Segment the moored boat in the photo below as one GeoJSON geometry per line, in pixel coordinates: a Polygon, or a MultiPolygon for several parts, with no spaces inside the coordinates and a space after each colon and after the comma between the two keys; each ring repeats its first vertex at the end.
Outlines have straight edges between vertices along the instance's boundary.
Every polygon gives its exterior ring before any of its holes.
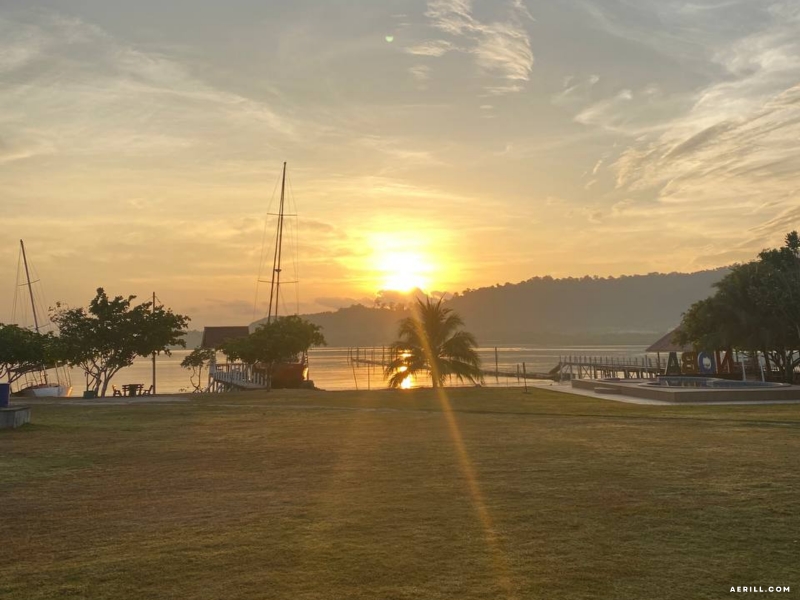
{"type": "MultiPolygon", "coordinates": [[[[43,365],[37,369],[26,372],[23,377],[19,389],[15,392],[15,396],[36,397],[48,397],[71,396],[72,388],[69,372],[64,365],[43,365]]],[[[20,251],[25,273],[25,286],[28,290],[33,320],[33,330],[40,334],[46,327],[40,326],[30,273],[24,242],[20,239],[20,251]]]]}
{"type": "Polygon", "coordinates": [[[42,383],[27,386],[20,389],[13,395],[24,397],[67,397],[71,395],[73,386],[56,383],[42,383]]]}
{"type": "MultiPolygon", "coordinates": [[[[283,240],[285,213],[286,171],[287,163],[284,161],[281,182],[281,191],[276,234],[276,243],[273,258],[272,274],[270,284],[270,296],[267,317],[267,324],[278,317],[278,310],[280,298],[280,288],[282,283],[281,278],[282,270],[283,240]]],[[[297,356],[296,360],[291,362],[283,362],[276,365],[273,370],[270,379],[270,387],[278,389],[297,388],[313,385],[308,381],[308,356],[304,353],[297,356]]],[[[290,283],[298,284],[297,280],[290,283]]]]}

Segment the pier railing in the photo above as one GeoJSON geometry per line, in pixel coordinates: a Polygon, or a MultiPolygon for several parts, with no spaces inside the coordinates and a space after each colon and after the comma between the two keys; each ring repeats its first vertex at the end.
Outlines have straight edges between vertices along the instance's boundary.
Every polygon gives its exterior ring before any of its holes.
{"type": "MultiPolygon", "coordinates": [[[[530,370],[525,362],[500,363],[497,357],[497,349],[495,349],[494,369],[482,369],[481,373],[485,378],[494,379],[498,385],[502,379],[509,385],[515,383],[522,386],[524,380],[559,380],[558,365],[547,372],[538,372],[530,370]]],[[[395,358],[397,353],[390,348],[384,347],[355,347],[348,349],[347,358],[348,364],[354,367],[366,366],[382,373],[391,360],[395,358]]]]}
{"type": "Polygon", "coordinates": [[[269,382],[266,376],[262,371],[254,369],[247,364],[235,362],[231,363],[220,363],[212,362],[209,366],[209,391],[215,392],[224,391],[229,391],[233,389],[265,389],[269,387],[269,382]]]}
{"type": "Polygon", "coordinates": [[[659,359],[654,360],[649,357],[578,356],[559,356],[558,371],[558,380],[615,378],[630,379],[653,379],[664,374],[666,364],[662,365],[659,359]]]}
{"type": "MultiPolygon", "coordinates": [[[[547,380],[562,381],[576,379],[620,378],[625,379],[652,379],[664,374],[666,366],[664,361],[643,356],[638,357],[624,356],[593,356],[575,355],[559,356],[556,365],[547,372],[538,372],[529,368],[525,362],[500,364],[496,347],[494,368],[481,370],[484,377],[494,379],[497,384],[502,378],[509,384],[515,381],[519,384],[524,380],[547,380]]],[[[384,347],[359,348],[348,348],[347,361],[354,366],[377,367],[382,371],[394,357],[391,349],[384,347]]]]}

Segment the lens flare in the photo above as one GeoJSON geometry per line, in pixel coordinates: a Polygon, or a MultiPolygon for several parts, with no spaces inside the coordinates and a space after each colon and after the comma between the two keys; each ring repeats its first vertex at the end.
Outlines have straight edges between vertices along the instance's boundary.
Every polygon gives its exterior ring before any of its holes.
{"type": "MultiPolygon", "coordinates": [[[[469,493],[479,521],[483,529],[485,540],[491,554],[493,565],[497,574],[498,582],[509,600],[518,598],[518,594],[512,579],[508,558],[501,545],[501,541],[493,522],[479,484],[476,471],[467,451],[457,420],[445,388],[435,383],[435,389],[453,442],[460,467],[465,479],[469,493]]],[[[419,320],[415,319],[416,327],[431,369],[432,381],[439,382],[439,376],[431,347],[423,325],[419,320]]]]}

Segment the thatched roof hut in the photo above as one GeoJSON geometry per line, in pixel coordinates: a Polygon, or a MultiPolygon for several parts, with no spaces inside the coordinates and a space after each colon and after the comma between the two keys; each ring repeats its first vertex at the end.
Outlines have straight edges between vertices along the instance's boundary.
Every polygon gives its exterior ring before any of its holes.
{"type": "Polygon", "coordinates": [[[220,326],[218,327],[205,327],[203,333],[201,345],[202,348],[207,348],[218,349],[225,341],[246,337],[249,335],[249,326],[220,326]]]}
{"type": "Polygon", "coordinates": [[[689,345],[679,345],[674,342],[673,338],[679,331],[681,327],[677,327],[666,334],[646,349],[646,352],[664,353],[675,352],[690,352],[694,349],[689,345]]]}

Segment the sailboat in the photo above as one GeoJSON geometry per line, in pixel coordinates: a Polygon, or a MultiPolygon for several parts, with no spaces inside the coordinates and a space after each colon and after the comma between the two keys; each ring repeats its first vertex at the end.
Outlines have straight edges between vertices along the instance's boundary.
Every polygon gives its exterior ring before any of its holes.
{"type": "MultiPolygon", "coordinates": [[[[268,324],[278,317],[282,268],[283,242],[285,212],[286,173],[287,163],[284,161],[281,182],[281,189],[275,245],[271,278],[270,283],[270,294],[269,305],[266,322],[268,324]]],[[[308,381],[308,355],[304,353],[297,357],[296,361],[292,362],[279,363],[273,370],[271,378],[271,387],[276,389],[291,388],[298,388],[314,384],[308,381]]],[[[285,283],[298,283],[294,281],[285,283]]]]}
{"type": "MultiPolygon", "coordinates": [[[[65,397],[71,395],[72,387],[68,370],[62,365],[41,365],[40,369],[29,371],[23,377],[20,388],[14,395],[32,397],[65,397]]],[[[30,300],[34,329],[37,333],[41,333],[44,327],[40,325],[31,278],[24,242],[20,240],[21,255],[25,273],[26,283],[19,287],[26,286],[30,300]]]]}

